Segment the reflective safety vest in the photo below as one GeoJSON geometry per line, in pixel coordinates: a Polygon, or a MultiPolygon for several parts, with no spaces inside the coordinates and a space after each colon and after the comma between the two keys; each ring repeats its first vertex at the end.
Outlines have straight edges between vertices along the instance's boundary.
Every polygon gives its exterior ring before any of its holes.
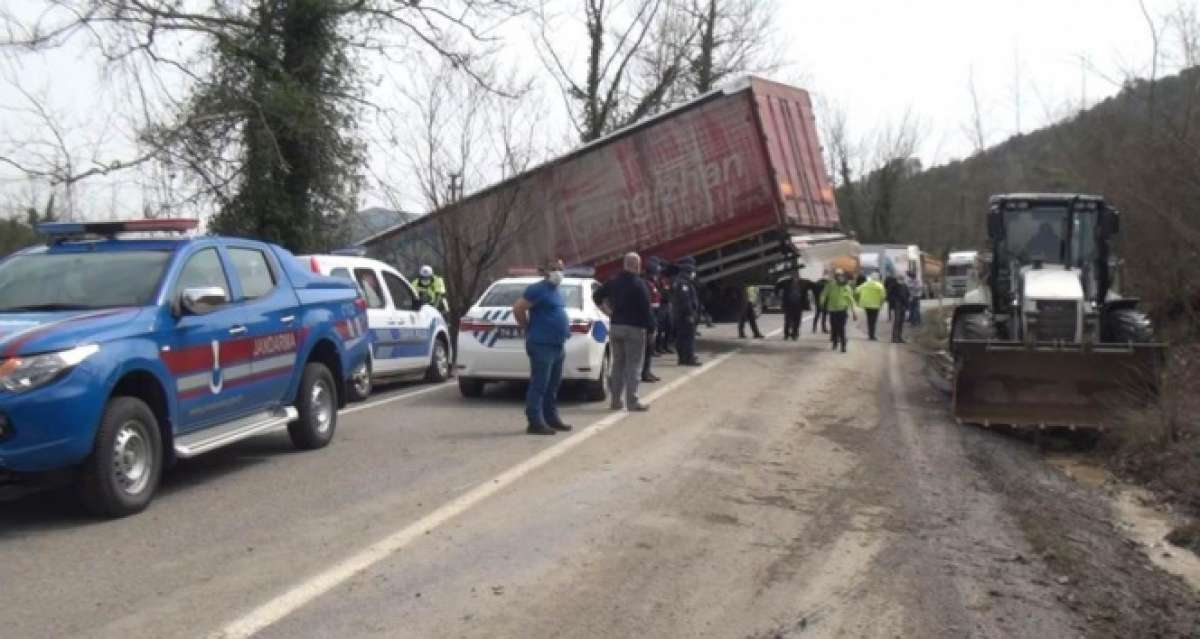
{"type": "Polygon", "coordinates": [[[443,278],[436,275],[425,281],[418,277],[414,282],[414,287],[419,297],[424,296],[433,307],[437,308],[441,308],[442,302],[446,294],[446,290],[443,278]]]}
{"type": "Polygon", "coordinates": [[[754,285],[749,285],[745,287],[746,301],[751,304],[757,304],[759,300],[759,287],[754,285]]]}

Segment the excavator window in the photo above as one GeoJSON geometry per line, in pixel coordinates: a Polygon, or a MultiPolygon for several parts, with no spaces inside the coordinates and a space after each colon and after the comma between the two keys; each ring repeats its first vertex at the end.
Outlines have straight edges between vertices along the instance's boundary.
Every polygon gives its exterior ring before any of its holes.
{"type": "Polygon", "coordinates": [[[1011,211],[1005,213],[1006,243],[1010,257],[1015,258],[1022,264],[1037,262],[1052,264],[1063,264],[1066,235],[1066,222],[1069,216],[1066,208],[1050,207],[1011,211]]]}

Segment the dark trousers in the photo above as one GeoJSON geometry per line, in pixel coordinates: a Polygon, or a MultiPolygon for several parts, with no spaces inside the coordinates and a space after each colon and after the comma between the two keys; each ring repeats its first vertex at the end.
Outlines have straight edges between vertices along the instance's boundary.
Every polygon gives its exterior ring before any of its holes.
{"type": "Polygon", "coordinates": [[[669,312],[665,309],[660,309],[658,316],[658,329],[656,337],[656,349],[660,352],[668,352],[672,343],[674,340],[672,319],[669,312]]]}
{"type": "Polygon", "coordinates": [[[655,348],[655,342],[657,334],[657,329],[653,327],[647,330],[646,343],[643,365],[641,374],[644,379],[651,375],[651,365],[655,348]]]}
{"type": "Polygon", "coordinates": [[[829,320],[831,331],[831,342],[835,348],[840,344],[842,351],[845,351],[847,343],[846,330],[848,318],[848,311],[831,311],[829,314],[829,320]]]}
{"type": "Polygon", "coordinates": [[[902,306],[898,306],[894,309],[893,324],[893,328],[892,337],[893,341],[899,341],[903,339],[903,330],[906,319],[906,308],[902,306]]]}
{"type": "Polygon", "coordinates": [[[869,339],[874,340],[876,339],[876,329],[880,312],[880,309],[865,309],[867,320],[868,331],[869,339]]]}
{"type": "Polygon", "coordinates": [[[819,322],[822,333],[828,332],[827,321],[828,313],[823,306],[818,305],[813,317],[812,332],[816,334],[819,322]]]}
{"type": "Polygon", "coordinates": [[[554,424],[560,422],[557,406],[557,397],[561,384],[563,363],[565,354],[563,345],[550,345],[531,342],[526,342],[526,350],[530,361],[531,375],[526,400],[526,413],[529,423],[533,425],[554,424]]]}
{"type": "Polygon", "coordinates": [[[693,319],[683,318],[674,318],[674,322],[677,354],[679,363],[684,364],[696,361],[695,350],[695,343],[696,323],[693,319]]]}
{"type": "Polygon", "coordinates": [[[803,308],[798,306],[792,307],[784,306],[784,338],[789,339],[798,340],[801,326],[803,319],[803,308]]]}
{"type": "Polygon", "coordinates": [[[745,326],[748,322],[755,337],[762,337],[756,322],[755,308],[752,303],[747,302],[744,306],[741,315],[739,319],[738,328],[739,337],[745,337],[745,326]]]}

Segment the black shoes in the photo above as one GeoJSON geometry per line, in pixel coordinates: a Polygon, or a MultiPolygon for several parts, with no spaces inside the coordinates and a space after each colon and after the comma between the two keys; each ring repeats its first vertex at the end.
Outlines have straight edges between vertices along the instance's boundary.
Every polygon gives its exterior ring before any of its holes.
{"type": "Polygon", "coordinates": [[[682,362],[679,364],[680,366],[697,367],[702,366],[701,362],[697,360],[694,360],[686,362],[682,362]]]}
{"type": "Polygon", "coordinates": [[[526,433],[532,435],[555,435],[557,431],[546,424],[536,424],[530,423],[527,427],[526,433]]]}
{"type": "Polygon", "coordinates": [[[660,378],[652,374],[642,376],[641,381],[644,383],[654,383],[662,380],[660,378]]]}
{"type": "Polygon", "coordinates": [[[649,406],[645,404],[637,403],[638,404],[633,404],[628,407],[629,412],[645,412],[649,411],[649,406]]]}
{"type": "Polygon", "coordinates": [[[554,422],[550,422],[549,427],[554,431],[568,432],[572,430],[572,426],[561,421],[554,422]]]}

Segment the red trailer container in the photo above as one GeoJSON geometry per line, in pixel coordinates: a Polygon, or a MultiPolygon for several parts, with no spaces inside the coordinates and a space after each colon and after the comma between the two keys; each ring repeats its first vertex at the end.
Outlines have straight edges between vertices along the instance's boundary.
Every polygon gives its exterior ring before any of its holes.
{"type": "Polygon", "coordinates": [[[836,230],[840,221],[819,145],[810,97],[805,90],[751,77],[738,86],[710,93],[688,104],[622,130],[419,219],[384,232],[363,242],[377,254],[401,262],[444,261],[452,250],[417,256],[445,233],[474,234],[474,244],[495,243],[499,254],[488,270],[493,277],[513,266],[537,264],[554,255],[571,264],[595,266],[601,278],[616,268],[623,253],[631,251],[672,260],[688,255],[697,257],[702,281],[733,283],[768,278],[767,268],[796,257],[792,236],[836,230]]]}

